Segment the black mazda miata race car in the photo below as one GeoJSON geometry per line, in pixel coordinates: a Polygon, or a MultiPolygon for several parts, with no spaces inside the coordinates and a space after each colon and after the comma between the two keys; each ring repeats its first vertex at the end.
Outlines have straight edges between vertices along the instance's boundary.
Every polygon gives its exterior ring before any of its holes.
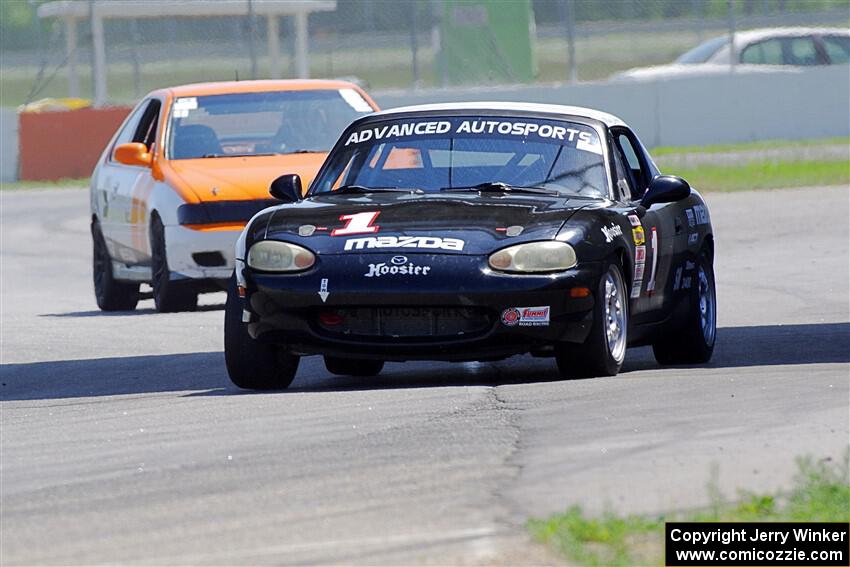
{"type": "Polygon", "coordinates": [[[715,342],[716,311],[713,232],[706,203],[683,179],[661,174],[632,130],[615,116],[583,108],[531,104],[473,103],[409,107],[380,112],[357,120],[345,130],[303,198],[299,176],[284,175],[273,182],[270,193],[285,203],[256,214],[237,242],[235,274],[226,304],[225,351],[228,373],[237,386],[256,389],[285,388],[293,381],[301,355],[324,355],[327,369],[335,374],[376,375],[387,361],[428,360],[495,360],[522,353],[554,357],[564,377],[615,375],[623,363],[627,346],[652,345],[659,363],[698,363],[710,360],[715,342]]]}

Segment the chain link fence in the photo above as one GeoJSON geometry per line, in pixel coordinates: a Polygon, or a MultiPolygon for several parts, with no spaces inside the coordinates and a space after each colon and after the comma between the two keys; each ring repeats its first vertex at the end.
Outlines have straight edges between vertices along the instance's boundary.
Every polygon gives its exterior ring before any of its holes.
{"type": "MultiPolygon", "coordinates": [[[[581,0],[337,0],[336,10],[309,15],[309,76],[316,78],[353,78],[369,89],[409,89],[457,83],[447,70],[448,57],[464,62],[463,44],[448,53],[444,35],[447,4],[484,26],[474,33],[488,33],[495,53],[510,34],[490,26],[476,14],[475,6],[486,5],[496,11],[527,4],[530,14],[529,29],[533,63],[532,82],[598,81],[628,68],[668,63],[703,40],[728,33],[730,24],[737,30],[781,26],[850,26],[850,0],[581,0]]],[[[252,12],[252,6],[275,0],[243,0],[247,7],[245,16],[107,19],[103,21],[109,103],[129,103],[155,88],[188,82],[299,76],[293,17],[280,17],[276,31],[280,60],[275,66],[268,53],[269,25],[264,17],[252,12]]],[[[92,62],[92,28],[86,17],[77,21],[75,49],[68,51],[68,29],[60,18],[38,18],[37,11],[43,1],[3,0],[0,4],[0,47],[1,51],[0,95],[2,106],[14,106],[46,97],[93,97],[92,62]],[[69,61],[73,59],[78,78],[76,90],[69,86],[69,61]]],[[[514,76],[498,72],[499,57],[468,74],[474,85],[519,82],[514,76]]],[[[76,0],[88,5],[99,0],[76,0]]]]}

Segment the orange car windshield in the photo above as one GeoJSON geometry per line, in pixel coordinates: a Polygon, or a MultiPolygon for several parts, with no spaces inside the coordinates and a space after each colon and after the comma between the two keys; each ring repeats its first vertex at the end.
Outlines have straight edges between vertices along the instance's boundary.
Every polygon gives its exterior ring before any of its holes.
{"type": "Polygon", "coordinates": [[[353,120],[374,110],[355,89],[329,89],[229,94],[176,98],[172,104],[167,143],[169,159],[185,159],[326,152],[333,146],[342,130],[353,120]]]}

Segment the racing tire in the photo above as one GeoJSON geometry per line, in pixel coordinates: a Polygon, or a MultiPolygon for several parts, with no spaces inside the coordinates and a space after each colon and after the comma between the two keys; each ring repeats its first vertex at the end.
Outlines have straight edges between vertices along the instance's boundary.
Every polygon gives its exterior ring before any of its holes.
{"type": "Polygon", "coordinates": [[[165,233],[160,217],[154,215],[151,223],[150,232],[151,258],[151,284],[156,310],[161,313],[169,312],[194,311],[197,307],[198,293],[191,281],[182,281],[172,280],[167,260],[165,233]]]}
{"type": "Polygon", "coordinates": [[[382,370],[384,366],[384,361],[376,360],[358,360],[338,358],[338,357],[325,356],[324,361],[326,369],[331,373],[337,375],[343,375],[365,377],[377,376],[382,370]]]}
{"type": "Polygon", "coordinates": [[[566,379],[608,376],[615,376],[619,371],[624,361],[627,342],[629,297],[622,269],[618,263],[609,260],[605,266],[599,282],[593,309],[593,321],[590,332],[584,343],[580,344],[565,343],[556,347],[556,361],[560,374],[566,379]]]}
{"type": "Polygon", "coordinates": [[[96,302],[101,311],[131,311],[135,309],[140,298],[139,283],[117,281],[113,275],[112,260],[110,256],[101,230],[98,222],[94,221],[91,226],[93,245],[93,282],[96,302]]]}
{"type": "Polygon", "coordinates": [[[711,359],[716,341],[716,293],[713,263],[709,254],[703,251],[698,258],[693,272],[695,281],[690,290],[687,315],[679,326],[664,331],[664,337],[653,344],[653,352],[658,364],[665,365],[706,363],[711,359]]]}
{"type": "Polygon", "coordinates": [[[278,345],[260,342],[252,338],[248,332],[247,326],[242,320],[242,301],[238,294],[234,275],[229,285],[225,309],[224,340],[226,368],[230,379],[239,388],[255,390],[285,390],[294,380],[300,361],[300,357],[286,352],[278,345]]]}

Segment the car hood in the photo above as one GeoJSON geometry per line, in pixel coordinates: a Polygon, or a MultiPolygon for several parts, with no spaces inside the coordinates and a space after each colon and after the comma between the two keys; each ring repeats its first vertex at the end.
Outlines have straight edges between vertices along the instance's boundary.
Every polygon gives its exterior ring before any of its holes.
{"type": "Polygon", "coordinates": [[[530,241],[553,239],[574,211],[600,201],[583,197],[460,193],[425,194],[403,193],[371,193],[373,194],[320,195],[274,209],[268,221],[265,237],[300,243],[319,254],[385,252],[422,253],[485,254],[503,246],[530,241]],[[355,225],[370,231],[352,234],[343,231],[349,221],[340,217],[366,212],[355,225]],[[333,233],[342,229],[344,234],[333,233]]]}
{"type": "Polygon", "coordinates": [[[170,181],[195,194],[200,201],[208,202],[270,198],[269,187],[272,181],[281,175],[294,173],[301,176],[303,187],[307,188],[326,157],[327,153],[312,153],[286,155],[233,157],[175,160],[168,161],[171,175],[166,174],[170,181]]]}

